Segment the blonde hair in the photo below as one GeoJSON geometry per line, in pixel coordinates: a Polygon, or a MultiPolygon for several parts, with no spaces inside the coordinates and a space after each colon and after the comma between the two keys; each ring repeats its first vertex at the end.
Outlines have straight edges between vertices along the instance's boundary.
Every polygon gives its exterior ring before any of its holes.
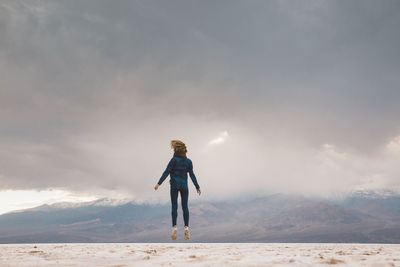
{"type": "Polygon", "coordinates": [[[187,150],[186,146],[182,141],[178,140],[171,140],[171,148],[175,149],[174,150],[174,156],[186,157],[187,150]]]}

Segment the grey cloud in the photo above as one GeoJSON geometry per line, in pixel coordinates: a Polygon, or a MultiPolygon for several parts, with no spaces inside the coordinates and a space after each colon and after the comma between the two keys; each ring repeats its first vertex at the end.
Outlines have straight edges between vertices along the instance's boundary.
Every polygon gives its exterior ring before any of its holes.
{"type": "MultiPolygon", "coordinates": [[[[253,159],[246,156],[255,153],[257,166],[251,173],[253,189],[259,184],[281,191],[294,182],[291,173],[284,170],[291,166],[307,181],[316,181],[321,174],[319,163],[314,159],[323,149],[324,144],[333,144],[347,153],[354,162],[361,162],[372,157],[372,165],[382,165],[382,147],[399,135],[400,93],[399,87],[400,7],[399,1],[297,1],[167,1],[3,1],[0,5],[0,160],[1,188],[39,188],[58,187],[76,191],[123,190],[145,197],[149,196],[142,188],[151,186],[159,176],[169,156],[168,141],[179,137],[188,141],[193,156],[199,163],[199,173],[215,195],[226,183],[239,192],[246,166],[253,164],[253,159]],[[225,129],[230,133],[230,141],[205,152],[201,152],[209,140],[225,129]],[[308,159],[311,165],[302,175],[296,157],[308,159]],[[280,179],[261,179],[270,172],[280,179]],[[276,157],[269,154],[272,146],[276,157]]],[[[315,187],[297,186],[300,191],[339,190],[366,180],[357,167],[345,172],[355,180],[350,185],[338,177],[337,182],[314,183],[315,187]]],[[[381,179],[391,186],[396,169],[390,165],[381,179]]],[[[330,178],[342,174],[325,166],[330,178]]],[[[368,168],[368,175],[379,172],[368,168]]]]}

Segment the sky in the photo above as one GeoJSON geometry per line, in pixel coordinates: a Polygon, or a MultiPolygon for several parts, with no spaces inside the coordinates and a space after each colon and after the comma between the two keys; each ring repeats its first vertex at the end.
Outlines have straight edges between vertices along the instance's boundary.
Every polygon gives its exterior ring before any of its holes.
{"type": "Polygon", "coordinates": [[[115,1],[99,0],[43,1],[1,0],[0,5],[0,191],[0,213],[15,207],[26,207],[55,201],[91,199],[105,197],[131,198],[142,201],[168,201],[168,180],[155,192],[153,188],[171,158],[170,140],[177,139],[185,142],[203,193],[199,198],[191,185],[190,199],[224,199],[276,192],[321,196],[334,195],[355,190],[400,190],[400,0],[331,1],[327,0],[289,1],[183,1],[115,1]]]}

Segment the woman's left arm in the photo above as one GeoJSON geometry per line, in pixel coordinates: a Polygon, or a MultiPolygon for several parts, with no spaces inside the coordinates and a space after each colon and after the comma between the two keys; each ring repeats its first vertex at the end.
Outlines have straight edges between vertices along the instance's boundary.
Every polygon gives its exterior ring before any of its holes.
{"type": "Polygon", "coordinates": [[[168,164],[165,170],[159,180],[155,187],[155,191],[156,189],[157,191],[159,184],[160,186],[167,177],[170,173],[173,167],[173,157],[168,164]]]}

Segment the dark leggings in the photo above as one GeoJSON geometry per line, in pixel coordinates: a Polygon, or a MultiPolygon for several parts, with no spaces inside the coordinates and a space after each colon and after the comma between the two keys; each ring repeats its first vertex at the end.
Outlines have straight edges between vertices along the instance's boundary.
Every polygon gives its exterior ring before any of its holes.
{"type": "Polygon", "coordinates": [[[176,226],[177,216],[177,206],[178,208],[177,202],[178,196],[178,192],[180,192],[181,197],[181,201],[183,213],[184,222],[185,226],[189,226],[189,216],[188,201],[188,197],[189,193],[188,189],[179,189],[171,188],[170,191],[172,210],[171,208],[172,222],[172,226],[176,226]]]}

